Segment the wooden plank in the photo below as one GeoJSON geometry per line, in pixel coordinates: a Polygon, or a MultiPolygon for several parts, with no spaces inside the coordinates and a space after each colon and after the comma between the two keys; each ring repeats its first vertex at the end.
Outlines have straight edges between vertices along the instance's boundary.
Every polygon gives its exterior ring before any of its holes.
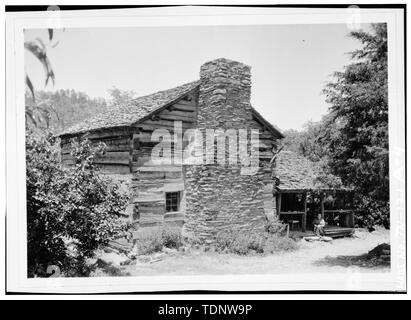
{"type": "Polygon", "coordinates": [[[174,104],[173,105],[173,106],[176,105],[194,106],[195,104],[195,100],[193,99],[190,101],[182,99],[180,100],[174,104]]]}
{"type": "MultiPolygon", "coordinates": [[[[147,120],[142,123],[136,125],[136,128],[137,127],[145,131],[153,131],[157,129],[166,129],[170,132],[171,136],[173,133],[174,125],[173,121],[166,120],[156,121],[147,120]]],[[[183,121],[182,126],[183,129],[188,129],[193,127],[193,123],[184,123],[183,121]]]]}
{"type": "Polygon", "coordinates": [[[134,129],[128,128],[122,130],[120,129],[115,130],[107,129],[103,131],[90,133],[86,136],[87,138],[92,140],[95,139],[109,138],[110,139],[115,137],[119,138],[124,137],[129,137],[133,130],[134,129]]]}
{"type": "Polygon", "coordinates": [[[185,111],[175,110],[174,106],[172,110],[165,110],[160,113],[159,116],[167,115],[170,116],[177,116],[185,117],[193,119],[195,118],[194,116],[194,112],[190,110],[191,111],[185,111]]]}
{"type": "Polygon", "coordinates": [[[164,198],[162,202],[158,201],[147,202],[135,203],[138,207],[138,211],[140,214],[140,218],[144,215],[163,215],[165,211],[165,203],[164,198]]]}
{"type": "Polygon", "coordinates": [[[143,172],[180,172],[182,171],[182,167],[180,166],[170,166],[161,165],[157,166],[145,166],[138,168],[138,171],[143,172]]]}
{"type": "Polygon", "coordinates": [[[159,216],[140,216],[139,223],[140,226],[154,223],[162,223],[164,220],[163,216],[157,215],[159,216]]]}
{"type": "Polygon", "coordinates": [[[185,189],[184,186],[184,182],[182,181],[183,182],[171,183],[165,183],[163,187],[164,192],[172,192],[183,191],[185,189]]]}
{"type": "Polygon", "coordinates": [[[138,172],[138,177],[140,181],[143,180],[147,180],[154,179],[152,180],[161,179],[165,179],[165,172],[138,172]]]}
{"type": "Polygon", "coordinates": [[[103,164],[99,164],[97,165],[101,170],[101,171],[105,173],[124,174],[130,174],[130,169],[128,165],[119,165],[103,164]]]}
{"type": "Polygon", "coordinates": [[[135,203],[139,205],[143,203],[150,203],[150,204],[159,202],[164,203],[165,201],[165,200],[164,196],[160,196],[155,194],[153,195],[143,195],[139,196],[134,199],[134,203],[135,203]]]}
{"type": "MultiPolygon", "coordinates": [[[[100,140],[94,140],[92,141],[92,145],[93,147],[97,146],[100,141],[106,145],[106,151],[110,152],[111,151],[122,151],[126,151],[130,150],[130,139],[128,138],[118,138],[120,139],[100,140]]],[[[62,146],[61,151],[62,154],[70,154],[72,150],[71,145],[72,144],[69,144],[62,146]]]]}
{"type": "Polygon", "coordinates": [[[164,216],[164,220],[184,220],[185,216],[185,214],[183,212],[179,211],[177,212],[166,212],[164,216]]]}
{"type": "Polygon", "coordinates": [[[183,116],[169,115],[166,114],[162,115],[162,114],[159,116],[161,120],[182,121],[188,123],[193,123],[197,120],[193,119],[195,118],[183,116]]]}
{"type": "Polygon", "coordinates": [[[163,221],[153,221],[155,222],[147,221],[141,221],[143,222],[139,222],[139,231],[140,229],[149,228],[147,229],[155,227],[153,228],[159,227],[163,225],[163,221]]]}
{"type": "Polygon", "coordinates": [[[129,152],[121,151],[123,152],[107,152],[102,156],[96,157],[94,161],[95,163],[100,164],[120,164],[129,165],[130,163],[129,152]]]}
{"type": "Polygon", "coordinates": [[[188,105],[177,103],[172,106],[172,110],[174,111],[174,110],[178,111],[189,112],[195,113],[196,109],[196,106],[194,105],[188,105]]]}

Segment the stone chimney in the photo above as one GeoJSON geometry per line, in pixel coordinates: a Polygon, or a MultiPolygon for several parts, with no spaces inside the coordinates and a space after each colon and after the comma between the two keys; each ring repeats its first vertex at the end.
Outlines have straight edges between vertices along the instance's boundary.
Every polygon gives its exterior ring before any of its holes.
{"type": "MultiPolygon", "coordinates": [[[[264,211],[264,195],[266,182],[271,180],[271,171],[259,170],[253,175],[242,175],[241,165],[223,165],[216,163],[208,163],[200,165],[184,165],[185,197],[185,215],[186,221],[182,231],[189,237],[193,235],[205,243],[213,243],[220,232],[263,232],[266,219],[264,211]]],[[[201,131],[208,131],[204,129],[221,129],[229,131],[228,129],[251,129],[257,125],[253,120],[250,99],[251,90],[250,67],[241,63],[225,59],[218,59],[206,63],[200,68],[200,85],[198,103],[197,128],[201,131]]],[[[210,155],[208,148],[206,156],[210,155]]]]}
{"type": "Polygon", "coordinates": [[[223,58],[222,58],[205,63],[201,66],[200,73],[199,107],[198,114],[198,128],[212,128],[233,129],[244,128],[252,118],[250,99],[251,91],[251,78],[250,67],[242,63],[223,58]]]}

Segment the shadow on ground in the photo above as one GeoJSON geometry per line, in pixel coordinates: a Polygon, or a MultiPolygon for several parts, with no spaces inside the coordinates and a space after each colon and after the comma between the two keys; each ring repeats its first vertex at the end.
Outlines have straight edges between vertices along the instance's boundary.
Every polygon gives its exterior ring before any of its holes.
{"type": "Polygon", "coordinates": [[[344,255],[333,257],[328,256],[322,259],[313,262],[314,265],[319,266],[338,266],[345,267],[356,266],[366,268],[390,267],[390,260],[384,260],[374,257],[370,258],[369,254],[364,254],[355,256],[354,255],[348,256],[350,255],[344,256],[344,255]]]}

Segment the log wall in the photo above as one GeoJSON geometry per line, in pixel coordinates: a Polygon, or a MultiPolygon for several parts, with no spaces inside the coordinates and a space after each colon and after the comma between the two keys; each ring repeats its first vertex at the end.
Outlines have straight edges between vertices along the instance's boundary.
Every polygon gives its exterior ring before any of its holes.
{"type": "MultiPolygon", "coordinates": [[[[134,128],[125,128],[121,129],[107,129],[85,135],[94,145],[96,145],[101,142],[107,145],[105,154],[100,156],[95,159],[95,163],[100,167],[103,173],[112,174],[116,174],[131,175],[132,171],[132,140],[134,128]]],[[[70,142],[70,137],[62,137],[61,142],[62,163],[66,165],[72,165],[75,163],[74,159],[71,155],[70,142]]]]}
{"type": "Polygon", "coordinates": [[[197,103],[197,93],[194,92],[150,118],[136,125],[132,140],[132,162],[131,166],[132,170],[133,199],[134,207],[133,220],[137,228],[136,235],[139,231],[152,227],[157,227],[164,224],[172,226],[183,226],[185,218],[185,190],[182,167],[181,165],[162,165],[156,164],[151,161],[151,153],[153,148],[158,142],[152,141],[151,138],[155,129],[167,129],[172,137],[174,136],[174,121],[181,121],[182,127],[182,136],[186,130],[195,127],[196,123],[197,103]],[[179,212],[166,212],[165,203],[166,196],[166,192],[180,192],[181,201],[179,212]]]}

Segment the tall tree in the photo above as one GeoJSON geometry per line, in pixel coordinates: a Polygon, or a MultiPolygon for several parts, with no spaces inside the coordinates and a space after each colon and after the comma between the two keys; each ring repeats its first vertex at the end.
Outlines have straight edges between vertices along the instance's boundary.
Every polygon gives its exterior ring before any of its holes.
{"type": "Polygon", "coordinates": [[[327,155],[327,150],[319,141],[324,131],[324,123],[326,120],[327,116],[323,116],[323,120],[317,122],[309,121],[303,125],[303,130],[299,131],[292,129],[284,131],[285,138],[283,139],[282,144],[284,146],[284,150],[287,150],[295,152],[307,158],[312,161],[317,162],[324,159],[327,155]]]}
{"type": "Polygon", "coordinates": [[[329,164],[332,169],[345,183],[354,187],[359,197],[359,205],[362,209],[364,223],[370,224],[381,223],[388,226],[389,220],[388,123],[388,106],[387,39],[387,24],[373,24],[370,32],[362,31],[351,32],[350,36],[362,42],[362,47],[351,53],[352,63],[344,68],[343,72],[335,72],[333,81],[329,82],[324,90],[327,102],[331,104],[328,122],[330,129],[322,137],[322,143],[328,148],[329,164]]]}

